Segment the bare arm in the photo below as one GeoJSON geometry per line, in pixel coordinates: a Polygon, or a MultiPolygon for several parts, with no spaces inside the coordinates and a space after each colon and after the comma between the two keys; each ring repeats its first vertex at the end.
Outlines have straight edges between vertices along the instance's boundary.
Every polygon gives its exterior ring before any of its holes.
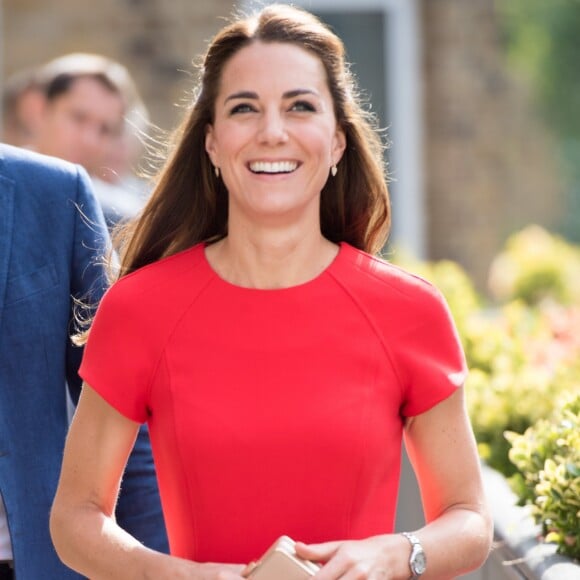
{"type": "Polygon", "coordinates": [[[121,415],[85,383],[67,440],[61,476],[52,510],[50,524],[52,538],[59,556],[68,566],[93,579],[140,579],[175,578],[202,579],[216,578],[219,572],[223,579],[239,580],[242,566],[202,565],[156,552],[145,547],[118,526],[114,519],[115,504],[123,471],[138,430],[138,424],[121,415]]]}
{"type": "MultiPolygon", "coordinates": [[[[488,554],[492,538],[492,523],[485,503],[479,461],[473,436],[464,405],[463,390],[459,389],[456,393],[426,412],[407,421],[405,428],[405,440],[409,455],[418,478],[427,521],[426,526],[416,532],[423,546],[427,559],[427,570],[422,579],[450,579],[481,566],[488,554]]],[[[364,578],[387,580],[406,580],[411,576],[408,560],[411,549],[410,543],[398,533],[356,541],[334,542],[308,546],[297,544],[297,551],[302,557],[328,562],[315,577],[324,580],[364,578]]]]}
{"type": "Polygon", "coordinates": [[[459,574],[478,567],[485,561],[491,545],[493,526],[485,500],[479,460],[475,442],[465,407],[463,389],[459,389],[456,393],[427,412],[409,420],[405,429],[405,441],[410,459],[418,479],[427,525],[417,533],[423,544],[428,560],[428,573],[424,578],[453,578],[459,574]]]}

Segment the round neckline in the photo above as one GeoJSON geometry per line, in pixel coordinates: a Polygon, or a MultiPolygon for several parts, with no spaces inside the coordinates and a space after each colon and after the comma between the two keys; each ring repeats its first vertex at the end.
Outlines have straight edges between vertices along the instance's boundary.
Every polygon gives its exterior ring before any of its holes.
{"type": "Polygon", "coordinates": [[[279,288],[257,288],[238,285],[228,281],[218,274],[214,269],[207,258],[206,249],[209,244],[205,243],[201,243],[201,251],[204,268],[210,273],[213,279],[219,282],[221,286],[240,292],[269,294],[270,295],[278,293],[286,293],[294,291],[299,291],[308,289],[315,285],[336,269],[343,256],[347,244],[343,242],[338,242],[338,251],[330,263],[318,274],[314,277],[301,283],[290,286],[279,288]]]}

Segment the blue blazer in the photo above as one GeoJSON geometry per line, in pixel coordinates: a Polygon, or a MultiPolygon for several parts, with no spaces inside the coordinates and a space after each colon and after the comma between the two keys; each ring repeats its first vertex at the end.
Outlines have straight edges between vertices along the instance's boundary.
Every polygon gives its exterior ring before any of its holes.
{"type": "MultiPolygon", "coordinates": [[[[49,512],[57,485],[68,424],[65,380],[75,401],[80,390],[80,380],[77,373],[82,351],[70,343],[75,298],[97,302],[106,285],[104,268],[100,260],[108,243],[108,236],[102,213],[92,193],[90,182],[84,170],[71,164],[0,144],[0,490],[6,507],[17,580],[80,578],[58,560],[49,535],[49,512]]],[[[118,517],[119,523],[136,536],[143,530],[142,541],[156,549],[168,550],[147,432],[142,430],[125,475],[119,506],[126,511],[127,525],[118,517]]]]}

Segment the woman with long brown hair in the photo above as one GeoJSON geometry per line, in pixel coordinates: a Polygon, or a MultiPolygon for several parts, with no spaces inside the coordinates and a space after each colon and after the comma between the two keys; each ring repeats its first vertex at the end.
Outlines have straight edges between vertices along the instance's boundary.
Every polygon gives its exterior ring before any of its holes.
{"type": "Polygon", "coordinates": [[[81,372],[86,385],[68,439],[50,526],[58,553],[69,566],[92,578],[241,578],[247,563],[258,558],[277,537],[286,534],[297,540],[297,555],[324,564],[315,578],[450,578],[480,565],[489,551],[491,525],[484,501],[476,449],[463,404],[464,357],[445,303],[434,287],[376,257],[388,234],[390,212],[380,137],[360,104],[340,40],[309,12],[276,4],[225,27],[211,42],[205,57],[199,90],[143,215],[129,227],[123,247],[119,280],[108,290],[91,327],[81,372]],[[117,526],[112,516],[124,462],[140,422],[149,424],[172,556],[147,550],[117,526]],[[420,482],[427,524],[413,534],[393,534],[403,435],[420,482]]]}

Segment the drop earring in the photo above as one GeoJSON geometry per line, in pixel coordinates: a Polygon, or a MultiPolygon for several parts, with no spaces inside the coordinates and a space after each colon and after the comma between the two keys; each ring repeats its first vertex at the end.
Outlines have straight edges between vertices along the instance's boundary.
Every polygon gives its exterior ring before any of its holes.
{"type": "Polygon", "coordinates": [[[337,167],[335,163],[331,168],[331,173],[332,177],[335,177],[337,174],[337,167]]]}
{"type": "Polygon", "coordinates": [[[215,166],[214,167],[214,171],[216,178],[219,178],[220,176],[220,171],[219,167],[215,166]]]}

